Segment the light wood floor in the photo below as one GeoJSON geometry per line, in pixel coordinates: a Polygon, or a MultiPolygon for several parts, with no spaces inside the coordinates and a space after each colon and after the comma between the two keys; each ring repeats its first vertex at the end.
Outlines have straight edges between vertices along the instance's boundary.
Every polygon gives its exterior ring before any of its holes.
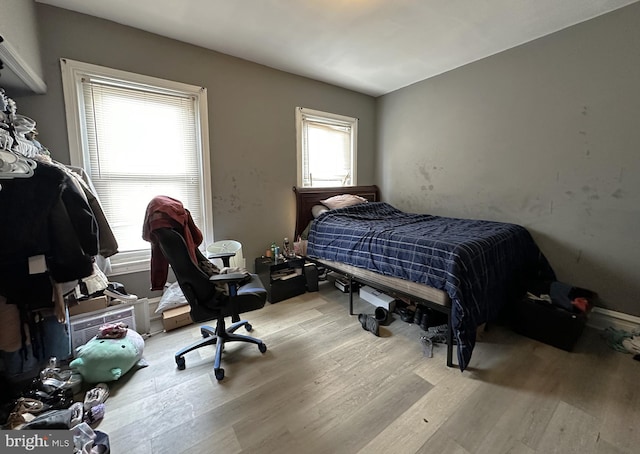
{"type": "MultiPolygon", "coordinates": [[[[436,347],[433,358],[423,357],[419,328],[396,319],[377,338],[362,329],[356,317],[348,316],[348,298],[326,282],[317,293],[308,293],[245,315],[254,326],[253,335],[262,339],[269,348],[263,356],[254,345],[229,343],[222,358],[227,377],[219,384],[212,375],[213,347],[187,354],[185,371],[177,371],[173,356],[176,350],[201,336],[197,324],[147,338],[144,355],[150,366],[130,373],[112,386],[105,417],[97,428],[109,434],[112,453],[438,453],[638,453],[640,448],[640,362],[610,349],[594,330],[587,328],[574,353],[568,353],[515,334],[504,327],[492,327],[477,345],[467,372],[445,366],[445,346],[436,347]]],[[[361,301],[355,311],[372,312],[373,307],[361,301]]]]}

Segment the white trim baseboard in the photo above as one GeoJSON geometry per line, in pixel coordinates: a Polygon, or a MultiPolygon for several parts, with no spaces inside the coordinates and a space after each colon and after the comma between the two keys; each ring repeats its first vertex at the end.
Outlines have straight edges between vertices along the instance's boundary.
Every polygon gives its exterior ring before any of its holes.
{"type": "Polygon", "coordinates": [[[640,330],[640,317],[635,316],[619,312],[597,307],[594,307],[589,316],[587,322],[587,326],[600,330],[611,327],[629,332],[632,332],[640,330]]]}

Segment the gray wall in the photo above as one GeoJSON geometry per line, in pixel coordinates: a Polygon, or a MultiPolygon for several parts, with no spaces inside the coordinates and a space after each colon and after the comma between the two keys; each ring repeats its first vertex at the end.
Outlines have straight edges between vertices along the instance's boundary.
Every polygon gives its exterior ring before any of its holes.
{"type": "MultiPolygon", "coordinates": [[[[37,120],[41,142],[51,150],[54,159],[64,163],[69,163],[68,145],[59,62],[61,57],[206,87],[208,91],[212,190],[215,239],[235,239],[243,243],[243,253],[249,269],[253,270],[253,259],[263,253],[274,240],[281,243],[284,236],[293,236],[295,208],[292,188],[296,183],[295,107],[300,106],[359,117],[359,152],[358,175],[361,184],[374,184],[375,122],[375,99],[369,96],[290,74],[114,23],[42,4],[36,4],[43,64],[48,91],[47,95],[16,98],[20,112],[37,120]]],[[[112,279],[125,283],[129,292],[148,295],[149,281],[147,273],[139,273],[134,276],[117,276],[112,279]]]]}
{"type": "Polygon", "coordinates": [[[605,308],[640,316],[640,177],[640,4],[636,4],[384,96],[377,100],[379,155],[377,169],[384,199],[405,210],[457,217],[481,218],[522,224],[529,229],[556,270],[558,279],[599,292],[605,308]]]}

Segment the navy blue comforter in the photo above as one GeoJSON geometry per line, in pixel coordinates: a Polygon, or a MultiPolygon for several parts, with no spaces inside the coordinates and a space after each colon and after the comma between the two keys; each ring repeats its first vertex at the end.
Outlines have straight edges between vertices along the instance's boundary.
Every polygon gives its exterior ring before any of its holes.
{"type": "Polygon", "coordinates": [[[447,292],[452,301],[452,325],[458,348],[458,360],[461,371],[467,368],[475,343],[477,326],[495,318],[506,303],[521,295],[530,281],[541,278],[554,280],[555,275],[526,228],[514,224],[477,220],[450,218],[421,214],[405,213],[384,202],[376,202],[332,210],[320,216],[313,222],[309,234],[307,256],[345,263],[383,274],[427,285],[447,292]]]}

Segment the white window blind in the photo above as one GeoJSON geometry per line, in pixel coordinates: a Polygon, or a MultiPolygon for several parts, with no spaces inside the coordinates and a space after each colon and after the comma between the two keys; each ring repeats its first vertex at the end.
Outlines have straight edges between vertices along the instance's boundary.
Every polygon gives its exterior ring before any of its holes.
{"type": "Polygon", "coordinates": [[[299,178],[298,184],[304,187],[352,186],[356,184],[355,164],[356,158],[357,119],[309,109],[297,108],[297,118],[299,158],[299,178]]]}
{"type": "Polygon", "coordinates": [[[209,222],[205,207],[208,182],[204,176],[199,97],[195,94],[128,80],[83,73],[77,80],[78,109],[82,164],[92,180],[106,216],[118,242],[120,252],[111,258],[115,273],[148,268],[150,244],[142,239],[142,228],[147,204],[154,196],[163,195],[179,199],[190,212],[195,222],[207,236],[209,222]]]}

